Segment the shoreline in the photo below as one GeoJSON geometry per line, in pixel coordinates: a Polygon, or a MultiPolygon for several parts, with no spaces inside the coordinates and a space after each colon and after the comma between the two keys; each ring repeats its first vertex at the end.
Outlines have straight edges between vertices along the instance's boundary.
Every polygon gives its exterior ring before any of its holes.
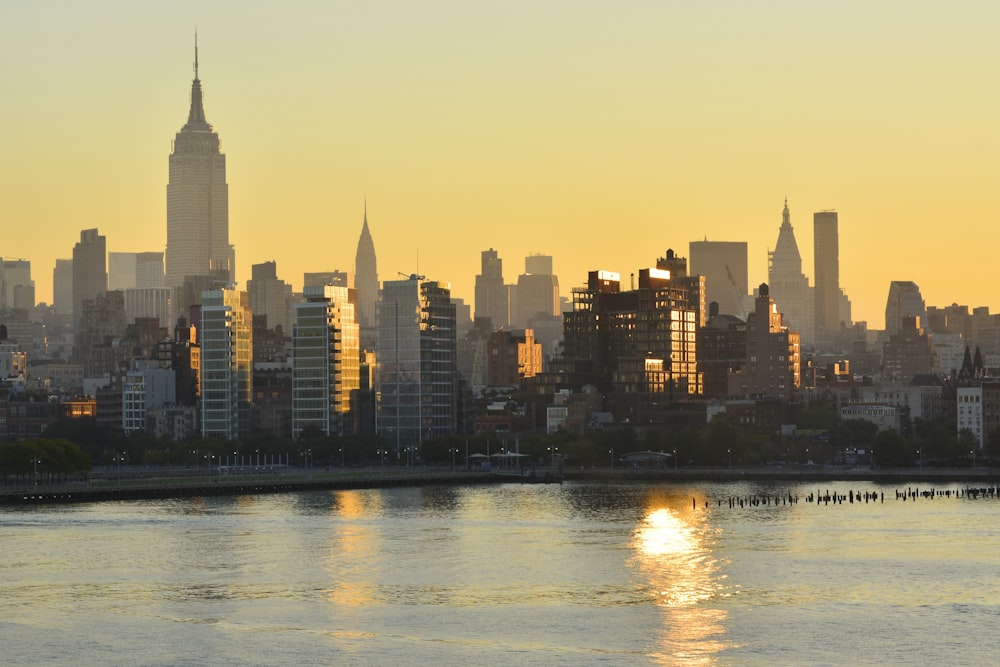
{"type": "Polygon", "coordinates": [[[975,483],[986,486],[1000,486],[1000,469],[984,468],[902,468],[886,469],[802,467],[791,468],[754,467],[734,468],[628,469],[566,469],[559,475],[544,476],[549,471],[539,470],[536,478],[528,478],[515,471],[446,471],[431,469],[393,470],[374,472],[370,470],[327,473],[297,471],[280,475],[214,476],[201,477],[139,476],[117,480],[97,478],[84,482],[58,483],[29,486],[0,487],[0,506],[13,506],[86,503],[112,501],[290,493],[308,491],[342,490],[450,485],[557,483],[564,481],[608,483],[637,482],[647,483],[702,482],[865,482],[880,484],[897,483],[975,483]]]}

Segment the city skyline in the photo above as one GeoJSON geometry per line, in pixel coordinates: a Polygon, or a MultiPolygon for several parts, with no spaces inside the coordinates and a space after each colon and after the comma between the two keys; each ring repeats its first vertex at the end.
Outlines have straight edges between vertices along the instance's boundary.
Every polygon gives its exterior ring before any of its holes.
{"type": "Polygon", "coordinates": [[[166,245],[166,155],[190,104],[194,28],[200,32],[200,71],[208,117],[223,139],[230,193],[230,241],[237,249],[236,279],[243,285],[253,264],[276,260],[279,276],[299,290],[302,271],[351,270],[365,197],[382,280],[415,272],[452,285],[452,294],[472,305],[482,250],[495,247],[509,266],[505,282],[514,282],[521,259],[535,252],[551,255],[564,292],[584,284],[589,270],[629,272],[652,266],[668,247],[686,255],[691,240],[748,242],[750,286],[767,280],[767,250],[773,250],[786,194],[805,272],[813,282],[812,214],[829,208],[839,211],[840,285],[852,300],[854,318],[881,329],[890,282],[916,281],[929,305],[1000,306],[977,266],[989,262],[994,230],[996,75],[989,67],[998,54],[989,29],[1000,10],[982,2],[956,8],[911,3],[905,12],[848,2],[831,15],[787,2],[758,8],[667,7],[657,3],[581,8],[564,3],[486,7],[439,2],[416,6],[390,2],[371,7],[295,2],[286,13],[264,10],[238,12],[234,3],[185,3],[140,11],[120,1],[92,8],[65,3],[4,8],[3,23],[16,27],[0,49],[8,63],[0,81],[18,97],[0,116],[15,132],[0,164],[5,237],[0,256],[31,259],[38,301],[51,301],[54,260],[69,257],[82,229],[98,228],[112,252],[163,252],[166,245]],[[957,256],[952,273],[938,269],[957,256]]]}

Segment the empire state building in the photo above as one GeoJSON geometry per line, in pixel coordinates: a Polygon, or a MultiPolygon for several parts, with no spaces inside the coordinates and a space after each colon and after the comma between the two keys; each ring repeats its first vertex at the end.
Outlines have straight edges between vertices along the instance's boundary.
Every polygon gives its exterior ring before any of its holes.
{"type": "Polygon", "coordinates": [[[176,135],[169,161],[169,182],[167,186],[167,240],[165,260],[166,283],[170,288],[183,284],[185,277],[213,275],[226,282],[234,281],[235,250],[229,243],[228,216],[228,191],[225,155],[221,153],[219,137],[205,118],[201,83],[198,77],[197,41],[195,45],[194,79],[192,85],[188,121],[176,135]]]}

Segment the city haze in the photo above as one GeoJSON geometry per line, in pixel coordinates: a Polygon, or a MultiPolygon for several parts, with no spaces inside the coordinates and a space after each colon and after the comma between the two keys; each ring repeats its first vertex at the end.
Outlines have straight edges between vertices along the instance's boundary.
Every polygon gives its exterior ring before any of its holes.
{"type": "Polygon", "coordinates": [[[812,213],[830,208],[839,211],[840,283],[853,303],[852,318],[882,328],[887,288],[892,280],[917,281],[928,304],[1000,305],[983,269],[992,265],[999,195],[996,186],[999,45],[994,38],[1000,7],[980,1],[949,7],[928,3],[839,3],[834,12],[790,2],[701,6],[655,2],[585,4],[571,2],[472,4],[457,2],[289,3],[280,10],[228,2],[137,7],[122,1],[89,6],[58,2],[4,7],[1,84],[9,94],[0,116],[9,133],[0,170],[4,241],[0,255],[31,259],[38,301],[51,301],[51,270],[57,257],[68,257],[81,229],[99,228],[109,251],[163,251],[166,241],[166,187],[170,140],[187,120],[196,28],[206,117],[219,133],[229,162],[229,227],[240,284],[250,277],[250,264],[276,259],[279,275],[300,290],[303,271],[352,270],[365,197],[382,280],[413,271],[453,285],[453,295],[471,303],[482,249],[498,248],[509,279],[523,271],[519,259],[536,252],[552,255],[565,294],[598,267],[627,274],[652,265],[668,246],[686,256],[689,240],[747,241],[751,287],[767,279],[767,251],[774,249],[786,194],[806,273],[812,278],[812,213]]]}

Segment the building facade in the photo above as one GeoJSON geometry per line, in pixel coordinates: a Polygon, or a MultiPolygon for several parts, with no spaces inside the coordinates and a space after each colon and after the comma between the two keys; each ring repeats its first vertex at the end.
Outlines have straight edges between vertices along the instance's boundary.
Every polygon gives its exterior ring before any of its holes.
{"type": "Polygon", "coordinates": [[[774,251],[768,253],[768,283],[771,296],[784,316],[784,322],[791,328],[799,332],[801,342],[808,345],[814,341],[814,325],[815,315],[813,301],[813,293],[807,277],[803,274],[801,256],[797,245],[786,198],[782,214],[782,221],[774,251]]]}
{"type": "Polygon", "coordinates": [[[205,291],[201,296],[200,357],[201,426],[202,437],[235,440],[250,433],[252,421],[252,312],[249,306],[249,297],[245,291],[219,289],[205,291]]]}
{"type": "Polygon", "coordinates": [[[407,280],[385,281],[376,315],[376,355],[378,366],[375,386],[378,399],[376,431],[385,437],[398,458],[410,461],[410,452],[418,451],[424,438],[453,433],[457,424],[457,373],[455,307],[450,298],[450,289],[437,282],[422,282],[422,276],[411,275],[407,280]]]}
{"type": "Polygon", "coordinates": [[[839,282],[839,226],[837,211],[822,211],[814,213],[814,324],[816,337],[828,338],[840,328],[841,294],[839,282]]]}
{"type": "Polygon", "coordinates": [[[355,306],[346,287],[327,285],[305,288],[303,295],[306,301],[295,305],[295,324],[293,330],[293,348],[292,427],[293,437],[298,437],[310,426],[325,434],[344,435],[351,406],[351,394],[360,387],[359,327],[355,319],[355,306]]]}

